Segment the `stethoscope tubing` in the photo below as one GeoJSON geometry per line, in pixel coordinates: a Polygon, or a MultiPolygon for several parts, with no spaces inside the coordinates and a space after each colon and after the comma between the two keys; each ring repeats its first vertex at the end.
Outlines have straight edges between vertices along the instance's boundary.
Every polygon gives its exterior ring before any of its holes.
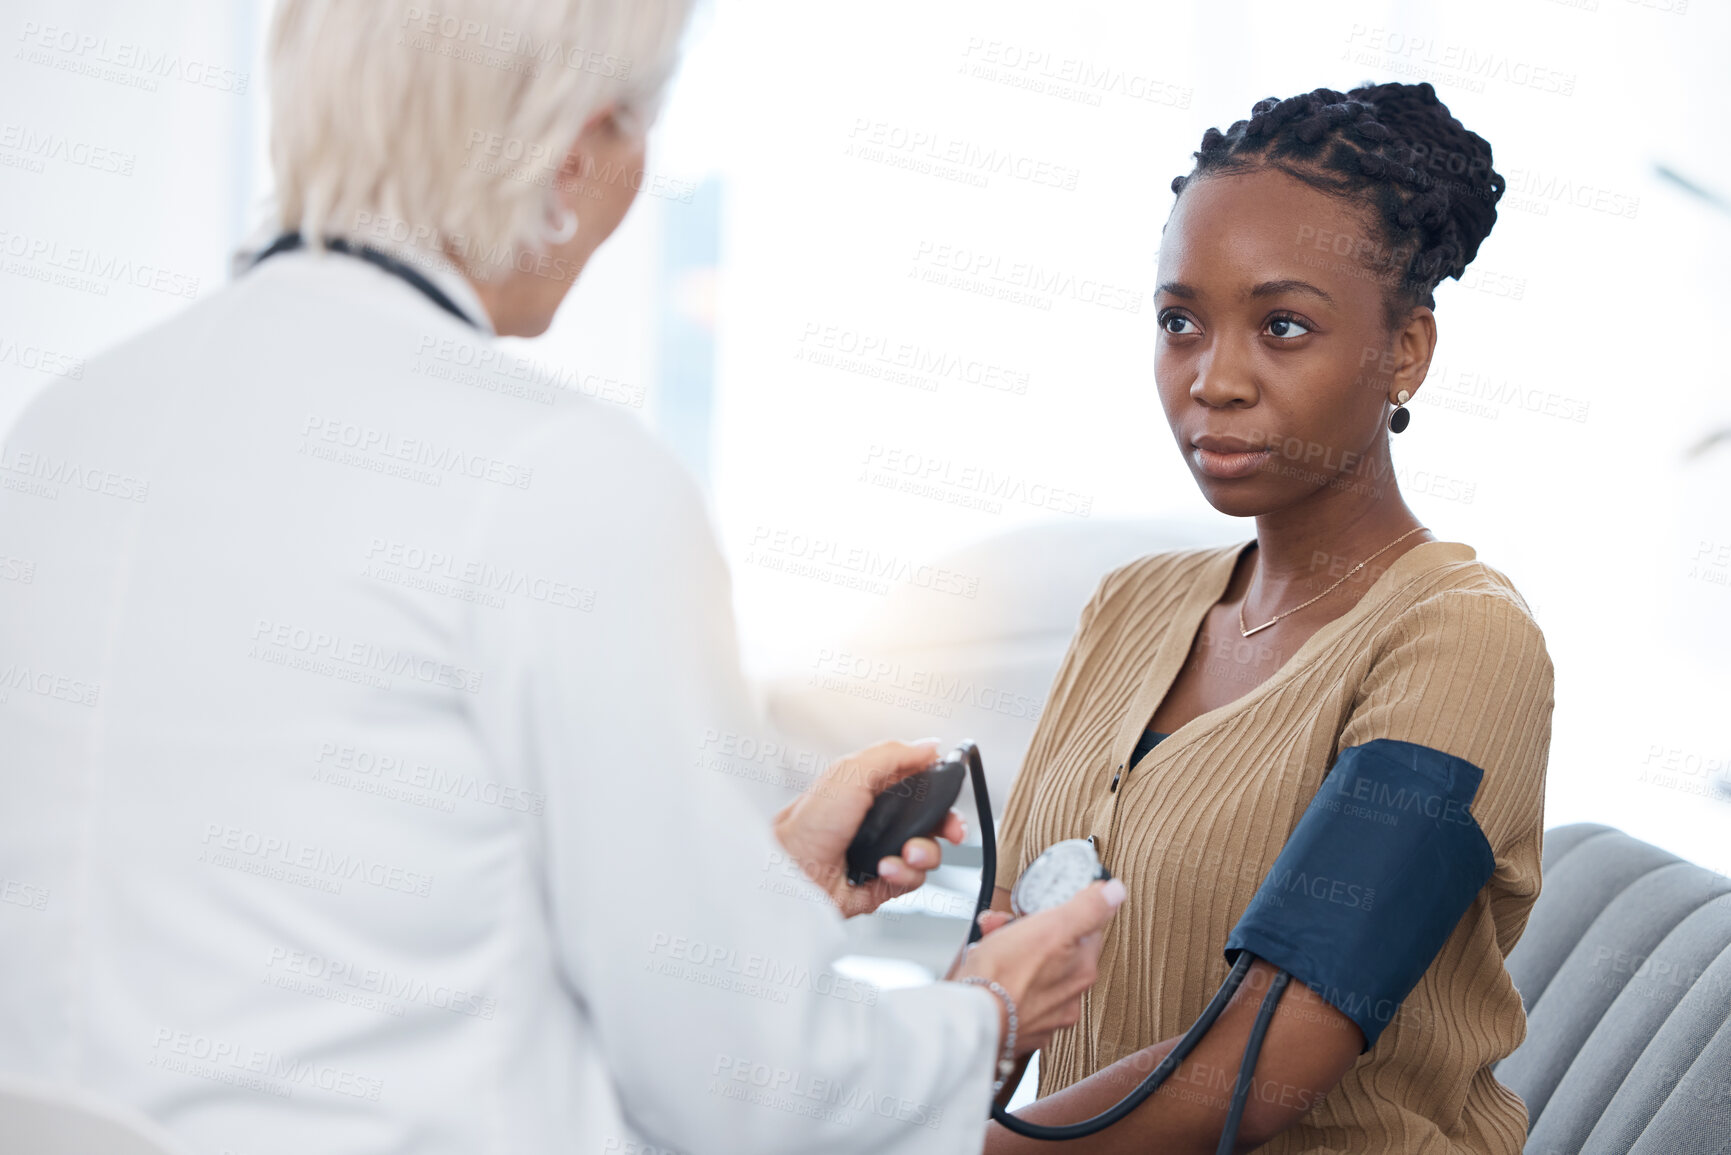
{"type": "MultiPolygon", "coordinates": [[[[1241,952],[1225,980],[1199,1018],[1141,1083],[1113,1106],[1088,1119],[1069,1124],[1045,1125],[1022,1120],[994,1102],[990,1117],[1013,1133],[1040,1140],[1059,1141],[1082,1138],[1098,1133],[1127,1117],[1163,1084],[1197,1046],[1240,988],[1254,958],[1248,951],[1241,952]]],[[[1280,969],[1263,998],[1242,1060],[1217,1155],[1228,1155],[1234,1149],[1252,1082],[1252,1077],[1274,1011],[1292,976],[1280,969]]],[[[977,746],[970,742],[962,744],[967,760],[981,832],[982,851],[981,884],[968,941],[970,945],[982,938],[979,917],[992,906],[996,875],[996,840],[985,776],[977,746]]]]}

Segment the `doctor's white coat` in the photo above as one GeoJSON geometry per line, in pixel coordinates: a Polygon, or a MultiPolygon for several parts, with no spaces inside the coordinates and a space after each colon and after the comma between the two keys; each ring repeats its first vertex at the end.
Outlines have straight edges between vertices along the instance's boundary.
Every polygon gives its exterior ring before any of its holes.
{"type": "MultiPolygon", "coordinates": [[[[281,255],[39,395],[0,448],[0,1071],[72,1084],[145,1111],[201,1152],[274,1153],[977,1152],[981,1147],[999,1019],[991,994],[952,983],[886,993],[832,974],[842,922],[817,889],[786,867],[763,819],[742,798],[725,753],[751,724],[737,661],[727,576],[697,491],[670,457],[621,406],[558,388],[400,281],[354,258],[281,255]]],[[[432,277],[485,326],[474,292],[447,268],[432,277]]]]}

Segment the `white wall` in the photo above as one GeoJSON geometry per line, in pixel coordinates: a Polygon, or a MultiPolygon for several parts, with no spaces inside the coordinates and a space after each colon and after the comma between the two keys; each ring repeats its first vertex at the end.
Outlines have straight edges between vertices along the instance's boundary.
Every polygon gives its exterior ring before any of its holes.
{"type": "Polygon", "coordinates": [[[966,481],[929,498],[877,487],[861,477],[896,450],[959,476],[971,466],[1077,494],[1093,516],[1211,515],[1179,461],[1153,391],[1151,298],[1160,227],[1204,129],[1245,117],[1256,99],[1377,79],[1431,80],[1453,112],[1491,142],[1511,191],[1467,281],[1438,290],[1441,343],[1432,377],[1394,451],[1409,502],[1440,536],[1465,541],[1520,586],[1545,631],[1559,672],[1548,819],[1607,821],[1731,871],[1731,803],[1713,794],[1704,766],[1731,762],[1726,643],[1731,640],[1731,442],[1687,464],[1681,454],[1710,427],[1731,425],[1731,394],[1719,353],[1731,219],[1652,176],[1663,160],[1731,193],[1722,111],[1731,37],[1725,7],[1674,0],[1471,0],[1462,3],[934,4],[903,0],[838,8],[789,0],[736,0],[719,6],[731,70],[717,492],[751,654],[763,669],[798,670],[846,636],[884,596],[835,586],[841,566],[816,579],[765,565],[817,549],[917,558],[1025,522],[1077,514],[1010,500],[993,512],[961,507],[966,481]],[[922,280],[935,245],[987,261],[984,289],[1016,263],[1126,289],[1141,307],[1132,313],[1049,293],[1032,307],[922,280]],[[1024,394],[939,377],[929,391],[868,375],[877,353],[848,357],[838,347],[869,342],[984,362],[1027,382],[1024,394]],[[1056,187],[1000,174],[976,188],[937,171],[943,156],[1005,148],[1065,174],[1056,187]],[[1062,95],[1030,90],[1027,81],[1071,67],[1101,78],[1062,95]],[[764,550],[778,532],[826,542],[764,550]]]}
{"type": "Polygon", "coordinates": [[[144,6],[94,0],[45,2],[8,3],[0,25],[0,323],[0,427],[8,426],[26,400],[58,372],[76,372],[79,360],[179,310],[188,300],[217,288],[226,275],[227,248],[242,219],[252,175],[246,149],[262,79],[253,56],[253,11],[246,5],[211,6],[178,0],[144,6]]]}
{"type": "MultiPolygon", "coordinates": [[[[1257,98],[1377,78],[1432,79],[1449,107],[1492,142],[1512,189],[1468,284],[1440,289],[1438,368],[1395,452],[1407,477],[1448,480],[1408,499],[1439,535],[1466,541],[1521,586],[1545,630],[1559,671],[1549,819],[1602,819],[1731,871],[1730,804],[1711,794],[1703,766],[1731,760],[1725,653],[1731,638],[1731,441],[1687,461],[1682,452],[1709,429],[1731,426],[1731,395],[1719,354],[1731,218],[1652,176],[1660,161],[1727,196],[1731,164],[1722,118],[1731,13],[1700,0],[1463,0],[1457,3],[949,3],[810,4],[793,0],[720,0],[705,15],[653,151],[656,168],[679,179],[725,182],[713,488],[751,662],[764,674],[799,666],[883,599],[759,565],[752,545],[781,531],[914,560],[1028,521],[1171,515],[1211,518],[1170,444],[1151,380],[1153,270],[1172,176],[1185,170],[1204,128],[1242,118],[1257,98]],[[922,498],[860,480],[895,454],[1011,476],[1034,496],[990,512],[961,507],[966,481],[922,498]],[[1074,287],[1020,304],[921,279],[959,252],[1006,275],[1026,263],[1074,287]],[[860,373],[874,366],[825,345],[910,346],[956,371],[918,387],[860,373]],[[904,166],[997,149],[1027,166],[976,185],[904,166]],[[1079,74],[1067,93],[1031,90],[1030,82],[1069,67],[1079,74]],[[1519,399],[1484,402],[1459,391],[1478,381],[1519,399]]],[[[260,4],[21,0],[0,21],[0,428],[54,375],[218,287],[264,191],[260,4]]],[[[655,275],[672,200],[644,198],[533,354],[649,387],[645,418],[656,418],[656,312],[672,290],[655,275]]]]}
{"type": "MultiPolygon", "coordinates": [[[[225,284],[234,247],[266,221],[269,180],[263,39],[271,6],[268,0],[153,0],[140,4],[111,0],[22,0],[0,22],[0,258],[0,429],[7,428],[35,391],[61,373],[225,284]]],[[[523,349],[538,358],[643,388],[645,417],[655,412],[657,265],[663,214],[686,207],[677,200],[645,196],[596,260],[548,335],[523,349]]],[[[669,116],[675,141],[692,135],[678,128],[687,114],[669,116]]]]}

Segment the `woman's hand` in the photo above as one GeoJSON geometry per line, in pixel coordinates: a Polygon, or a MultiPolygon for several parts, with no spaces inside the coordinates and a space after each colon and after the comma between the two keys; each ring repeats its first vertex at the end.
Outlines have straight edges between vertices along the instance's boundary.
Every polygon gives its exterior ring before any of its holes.
{"type": "Polygon", "coordinates": [[[1031,915],[1011,920],[1005,912],[987,912],[981,923],[989,936],[966,950],[948,978],[978,976],[996,981],[1008,990],[1017,1007],[1018,1027],[1014,1055],[1023,1056],[1042,1048],[1056,1031],[1079,1021],[1081,994],[1095,982],[1105,926],[1127,894],[1121,879],[1090,884],[1065,904],[1031,915]]]}
{"type": "MultiPolygon", "coordinates": [[[[856,887],[847,881],[846,851],[877,795],[895,783],[937,762],[937,740],[910,743],[887,741],[838,759],[823,772],[811,789],[777,814],[772,828],[779,842],[814,883],[827,892],[845,917],[872,912],[889,899],[919,888],[928,872],[941,863],[941,850],[933,838],[912,838],[904,844],[901,855],[880,859],[877,879],[856,887]]],[[[952,809],[939,836],[957,845],[965,835],[965,823],[952,809]]]]}

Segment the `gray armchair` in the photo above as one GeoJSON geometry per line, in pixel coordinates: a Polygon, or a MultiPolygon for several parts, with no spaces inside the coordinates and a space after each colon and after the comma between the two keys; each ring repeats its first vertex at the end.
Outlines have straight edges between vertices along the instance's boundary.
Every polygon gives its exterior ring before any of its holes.
{"type": "Polygon", "coordinates": [[[1731,1151],[1731,880],[1605,825],[1575,824],[1547,831],[1543,858],[1544,884],[1523,936],[1506,962],[1528,1012],[1528,1038],[1496,1068],[1497,1077],[1526,1100],[1531,1125],[1525,1155],[1722,1155],[1731,1151]]]}
{"type": "MultiPolygon", "coordinates": [[[[1508,966],[1529,1014],[1528,1038],[1495,1072],[1527,1102],[1531,1127],[1525,1155],[1731,1155],[1731,880],[1605,826],[1578,824],[1546,832],[1543,889],[1508,966]]],[[[962,598],[921,589],[899,589],[846,647],[898,670],[916,670],[946,685],[984,685],[1034,703],[1042,701],[1085,601],[1105,571],[1144,553],[1240,540],[1238,527],[1158,520],[1032,526],[980,542],[942,558],[944,568],[980,577],[977,596],[962,598]]],[[[896,700],[845,694],[802,673],[770,684],[765,697],[778,724],[792,742],[833,755],[892,734],[976,738],[985,752],[993,803],[1000,812],[1035,727],[1032,716],[978,708],[971,700],[896,700]]],[[[851,946],[858,955],[911,960],[938,974],[956,951],[978,882],[966,870],[944,867],[915,901],[848,924],[851,946]]],[[[945,856],[961,866],[979,861],[963,849],[945,856]]]]}

